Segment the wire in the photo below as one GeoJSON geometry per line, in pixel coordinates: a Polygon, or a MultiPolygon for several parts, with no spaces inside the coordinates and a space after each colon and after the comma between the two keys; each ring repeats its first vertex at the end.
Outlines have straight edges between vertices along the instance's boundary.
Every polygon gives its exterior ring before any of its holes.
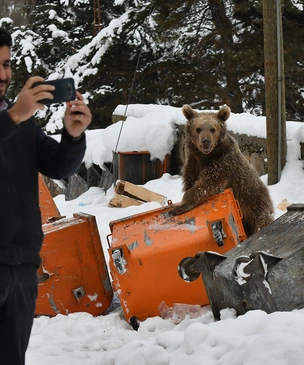
{"type": "MultiPolygon", "coordinates": [[[[133,77],[127,102],[122,122],[117,139],[115,149],[113,152],[112,162],[109,170],[105,165],[103,170],[101,180],[99,184],[99,186],[103,188],[106,194],[108,189],[114,182],[114,175],[113,171],[114,169],[113,167],[115,163],[114,159],[117,152],[118,146],[121,136],[123,128],[127,113],[128,107],[130,103],[131,98],[135,82],[136,76],[139,66],[141,56],[143,49],[143,42],[141,42],[141,45],[137,60],[136,66],[133,77]],[[111,183],[111,185],[108,184],[111,183]]],[[[147,19],[149,19],[151,15],[153,6],[153,0],[152,0],[150,6],[150,10],[147,19]]]]}
{"type": "MultiPolygon", "coordinates": [[[[143,49],[143,42],[141,42],[141,45],[137,61],[135,70],[132,81],[129,95],[127,103],[123,117],[123,119],[118,136],[114,152],[115,154],[117,151],[117,150],[119,142],[122,132],[123,127],[125,122],[127,112],[130,102],[134,86],[137,72],[139,67],[139,64],[141,56],[143,49]]],[[[151,19],[150,18],[152,12],[153,4],[153,0],[152,0],[150,6],[150,10],[147,19],[151,19]]]]}

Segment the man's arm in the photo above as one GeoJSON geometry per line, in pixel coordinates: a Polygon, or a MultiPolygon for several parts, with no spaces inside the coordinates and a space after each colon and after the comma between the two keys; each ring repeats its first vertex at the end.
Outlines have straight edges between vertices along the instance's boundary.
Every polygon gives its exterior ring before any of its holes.
{"type": "Polygon", "coordinates": [[[36,135],[37,147],[38,169],[42,174],[51,178],[58,179],[66,178],[77,172],[82,162],[86,148],[86,138],[84,133],[77,142],[73,141],[73,137],[69,135],[65,129],[63,130],[60,143],[59,143],[53,138],[46,135],[37,124],[37,133],[36,135]]]}
{"type": "Polygon", "coordinates": [[[33,87],[33,83],[45,81],[42,77],[34,76],[29,78],[20,92],[17,97],[17,99],[13,106],[8,110],[9,115],[16,125],[17,125],[31,118],[37,109],[43,110],[45,106],[41,103],[39,103],[39,100],[46,99],[52,99],[53,97],[50,91],[52,91],[56,88],[53,85],[43,84],[33,87]]]}

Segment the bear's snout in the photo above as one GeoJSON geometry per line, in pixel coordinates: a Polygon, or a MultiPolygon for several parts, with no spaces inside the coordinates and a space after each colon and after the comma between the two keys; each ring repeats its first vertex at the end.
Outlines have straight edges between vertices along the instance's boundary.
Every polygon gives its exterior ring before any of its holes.
{"type": "Polygon", "coordinates": [[[209,138],[205,137],[205,139],[204,137],[201,143],[201,149],[204,154],[209,154],[211,151],[211,140],[209,138]]]}

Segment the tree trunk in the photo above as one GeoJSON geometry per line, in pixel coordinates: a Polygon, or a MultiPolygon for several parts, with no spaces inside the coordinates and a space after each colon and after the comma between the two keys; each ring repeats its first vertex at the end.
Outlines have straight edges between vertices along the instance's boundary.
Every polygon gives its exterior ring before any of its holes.
{"type": "Polygon", "coordinates": [[[212,20],[219,35],[220,35],[221,39],[222,48],[224,53],[225,73],[226,78],[227,82],[227,86],[225,92],[226,94],[224,98],[223,98],[232,110],[232,111],[236,113],[243,112],[242,103],[242,94],[240,90],[239,85],[237,74],[237,65],[234,59],[234,47],[232,30],[232,26],[231,22],[226,13],[226,10],[222,0],[208,0],[208,4],[212,15],[212,20]]]}
{"type": "MultiPolygon", "coordinates": [[[[276,5],[276,0],[263,0],[263,16],[264,38],[264,56],[265,78],[266,119],[267,127],[267,150],[268,172],[268,185],[276,184],[280,179],[280,173],[286,161],[286,153],[287,149],[286,142],[286,127],[285,96],[284,71],[282,51],[278,57],[277,32],[276,5]],[[281,68],[279,70],[278,61],[281,61],[281,68]],[[280,96],[278,91],[280,88],[282,92],[280,96]],[[281,78],[279,77],[281,73],[281,78]]],[[[279,10],[279,28],[280,44],[282,44],[282,33],[281,8],[279,10]]],[[[281,0],[278,1],[280,8],[281,6],[281,0]]]]}

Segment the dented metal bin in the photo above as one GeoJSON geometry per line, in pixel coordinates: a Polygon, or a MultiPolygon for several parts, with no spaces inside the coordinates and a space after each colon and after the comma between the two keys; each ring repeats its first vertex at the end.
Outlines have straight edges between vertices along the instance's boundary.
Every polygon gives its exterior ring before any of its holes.
{"type": "Polygon", "coordinates": [[[59,313],[63,314],[67,314],[75,312],[87,312],[93,315],[99,315],[105,312],[112,303],[113,293],[97,227],[95,217],[84,213],[77,213],[71,218],[63,218],[52,223],[42,225],[45,236],[41,253],[42,262],[38,270],[38,295],[35,315],[46,315],[53,316],[59,313]]]}
{"type": "Polygon", "coordinates": [[[118,291],[121,305],[126,319],[131,322],[135,318],[140,320],[159,315],[158,307],[163,301],[169,307],[176,303],[194,304],[205,305],[209,302],[202,280],[191,281],[192,277],[187,277],[183,271],[179,269],[182,260],[187,263],[187,258],[202,250],[212,250],[223,254],[246,238],[242,224],[240,210],[230,188],[211,198],[207,203],[179,216],[169,216],[168,213],[174,205],[172,205],[110,222],[112,239],[109,245],[110,269],[113,280],[113,288],[118,291]]]}
{"type": "Polygon", "coordinates": [[[60,217],[60,214],[55,203],[51,194],[44,180],[43,176],[40,173],[38,178],[39,188],[39,208],[40,206],[42,224],[46,223],[51,220],[60,217]]]}
{"type": "Polygon", "coordinates": [[[215,318],[219,319],[221,310],[227,308],[234,308],[239,316],[250,310],[255,310],[259,309],[269,313],[277,311],[288,311],[304,308],[304,292],[303,288],[304,276],[304,204],[295,204],[288,207],[286,213],[272,223],[250,237],[240,246],[234,248],[223,256],[212,252],[206,252],[198,253],[193,260],[191,268],[186,269],[193,273],[201,273],[215,318]]]}

